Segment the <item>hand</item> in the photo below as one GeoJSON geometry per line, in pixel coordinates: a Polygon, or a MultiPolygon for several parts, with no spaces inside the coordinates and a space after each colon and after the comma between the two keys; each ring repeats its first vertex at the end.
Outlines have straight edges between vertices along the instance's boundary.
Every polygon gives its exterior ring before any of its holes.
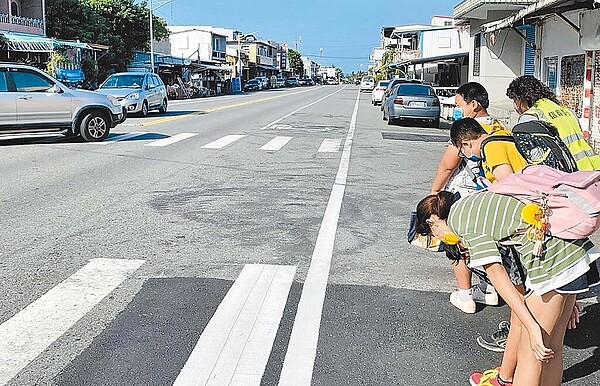
{"type": "Polygon", "coordinates": [[[576,302],[575,302],[570,318],[568,322],[567,327],[569,329],[574,329],[576,328],[576,324],[580,322],[579,318],[582,310],[582,307],[576,302]]]}
{"type": "Polygon", "coordinates": [[[530,340],[530,345],[535,356],[537,360],[543,361],[547,363],[550,360],[554,357],[554,352],[550,349],[545,346],[543,340],[540,326],[536,324],[534,328],[528,329],[529,336],[530,340]]]}

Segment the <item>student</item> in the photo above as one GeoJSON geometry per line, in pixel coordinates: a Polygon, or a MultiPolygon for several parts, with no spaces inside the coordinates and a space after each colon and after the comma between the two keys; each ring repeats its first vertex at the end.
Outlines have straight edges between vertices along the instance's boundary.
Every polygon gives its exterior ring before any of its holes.
{"type": "MultiPolygon", "coordinates": [[[[450,142],[442,156],[432,183],[431,193],[434,194],[442,190],[457,192],[463,197],[479,189],[473,177],[479,174],[480,162],[466,159],[459,156],[458,149],[450,142]]],[[[467,117],[477,120],[487,132],[505,129],[503,125],[488,114],[489,98],[487,91],[480,83],[470,82],[461,86],[456,90],[455,99],[455,119],[461,119],[467,117]]],[[[452,264],[452,269],[457,282],[458,290],[451,294],[450,300],[452,304],[465,313],[474,313],[476,309],[476,303],[491,305],[498,305],[498,297],[493,287],[481,281],[478,285],[472,286],[471,273],[462,260],[452,264]]]]}
{"type": "Polygon", "coordinates": [[[573,112],[559,103],[555,95],[548,87],[532,76],[522,76],[512,80],[505,94],[513,101],[515,110],[520,114],[519,123],[531,120],[539,120],[551,123],[556,127],[561,138],[575,159],[579,170],[600,170],[600,156],[596,154],[586,141],[578,121],[573,112]]]}
{"type": "Polygon", "coordinates": [[[562,380],[563,362],[563,343],[565,331],[576,315],[575,298],[577,293],[582,293],[600,281],[596,260],[600,257],[600,252],[588,239],[576,240],[564,240],[549,236],[544,240],[543,258],[532,256],[535,243],[520,231],[529,226],[521,217],[524,204],[513,197],[482,191],[454,202],[451,192],[443,192],[423,198],[417,207],[417,230],[421,233],[430,233],[442,239],[452,235],[469,251],[469,265],[483,267],[493,285],[511,309],[514,321],[520,321],[522,328],[517,329],[510,325],[509,343],[516,342],[514,350],[518,355],[513,379],[503,377],[497,373],[486,381],[486,385],[545,386],[559,386],[562,380]],[[520,262],[527,273],[527,291],[525,297],[515,288],[502,264],[502,259],[497,248],[499,241],[508,239],[519,244],[517,248],[520,262]]]}

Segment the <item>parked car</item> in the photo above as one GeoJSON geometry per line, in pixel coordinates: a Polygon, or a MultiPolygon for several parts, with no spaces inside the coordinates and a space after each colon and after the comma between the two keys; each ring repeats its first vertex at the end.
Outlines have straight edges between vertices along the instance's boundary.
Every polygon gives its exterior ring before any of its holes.
{"type": "Polygon", "coordinates": [[[375,87],[372,92],[371,97],[371,101],[373,105],[377,105],[382,103],[383,96],[389,82],[389,80],[380,80],[375,87]]]}
{"type": "Polygon", "coordinates": [[[361,92],[364,91],[371,91],[373,90],[375,86],[375,82],[373,77],[371,76],[364,76],[361,80],[361,82],[359,88],[361,92]]]}
{"type": "Polygon", "coordinates": [[[284,78],[277,78],[276,82],[277,88],[285,87],[285,83],[286,83],[284,78]]]}
{"type": "Polygon", "coordinates": [[[333,78],[328,78],[325,80],[325,84],[328,85],[338,85],[339,83],[337,79],[333,78]]]}
{"type": "Polygon", "coordinates": [[[102,83],[96,92],[102,94],[116,97],[129,114],[139,114],[144,117],[148,115],[149,111],[156,109],[162,114],[166,113],[168,105],[167,98],[167,90],[161,79],[156,74],[141,72],[123,72],[113,74],[102,83]]]}
{"type": "Polygon", "coordinates": [[[254,78],[260,82],[261,88],[259,89],[268,89],[269,87],[269,81],[267,77],[261,76],[259,76],[254,78]]]}
{"type": "Polygon", "coordinates": [[[298,86],[298,78],[294,77],[289,77],[286,81],[287,86],[290,87],[294,87],[298,86]]]}
{"type": "Polygon", "coordinates": [[[250,79],[252,80],[248,80],[244,86],[244,90],[247,91],[258,91],[262,90],[262,82],[258,79],[250,79]]]}
{"type": "Polygon", "coordinates": [[[126,114],[118,100],[114,97],[102,95],[89,91],[71,89],[46,73],[34,67],[13,63],[0,63],[0,133],[14,135],[29,133],[61,133],[68,136],[80,135],[87,142],[96,142],[104,140],[108,135],[110,130],[126,119],[126,114]]]}
{"type": "Polygon", "coordinates": [[[405,119],[415,119],[425,121],[429,123],[434,127],[439,127],[440,117],[440,102],[433,88],[428,85],[412,83],[400,83],[394,87],[392,92],[385,102],[383,108],[383,119],[388,121],[390,125],[395,124],[397,121],[405,119]]]}
{"type": "Polygon", "coordinates": [[[404,83],[417,83],[422,84],[422,80],[403,78],[393,78],[387,85],[382,98],[381,109],[383,112],[383,106],[386,100],[389,96],[391,94],[392,90],[397,84],[404,83]]]}

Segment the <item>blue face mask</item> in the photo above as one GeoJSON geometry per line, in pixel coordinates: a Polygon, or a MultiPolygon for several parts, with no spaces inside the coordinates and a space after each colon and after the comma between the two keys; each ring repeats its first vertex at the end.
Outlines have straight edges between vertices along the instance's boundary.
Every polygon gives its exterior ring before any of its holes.
{"type": "Polygon", "coordinates": [[[453,120],[456,121],[461,120],[463,117],[463,111],[461,108],[455,107],[453,110],[453,120]]]}
{"type": "Polygon", "coordinates": [[[466,158],[472,161],[477,162],[482,161],[482,158],[479,157],[473,154],[470,156],[466,158]]]}

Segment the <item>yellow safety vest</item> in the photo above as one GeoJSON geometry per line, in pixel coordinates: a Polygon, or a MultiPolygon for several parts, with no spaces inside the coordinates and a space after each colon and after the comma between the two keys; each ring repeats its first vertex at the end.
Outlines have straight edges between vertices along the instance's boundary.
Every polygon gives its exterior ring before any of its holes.
{"type": "Polygon", "coordinates": [[[562,140],[567,146],[568,149],[573,156],[577,164],[579,170],[600,170],[600,156],[594,152],[594,151],[585,139],[577,119],[571,110],[557,104],[549,99],[544,98],[539,100],[529,109],[522,114],[526,115],[530,115],[541,121],[549,122],[556,127],[562,140]]]}

